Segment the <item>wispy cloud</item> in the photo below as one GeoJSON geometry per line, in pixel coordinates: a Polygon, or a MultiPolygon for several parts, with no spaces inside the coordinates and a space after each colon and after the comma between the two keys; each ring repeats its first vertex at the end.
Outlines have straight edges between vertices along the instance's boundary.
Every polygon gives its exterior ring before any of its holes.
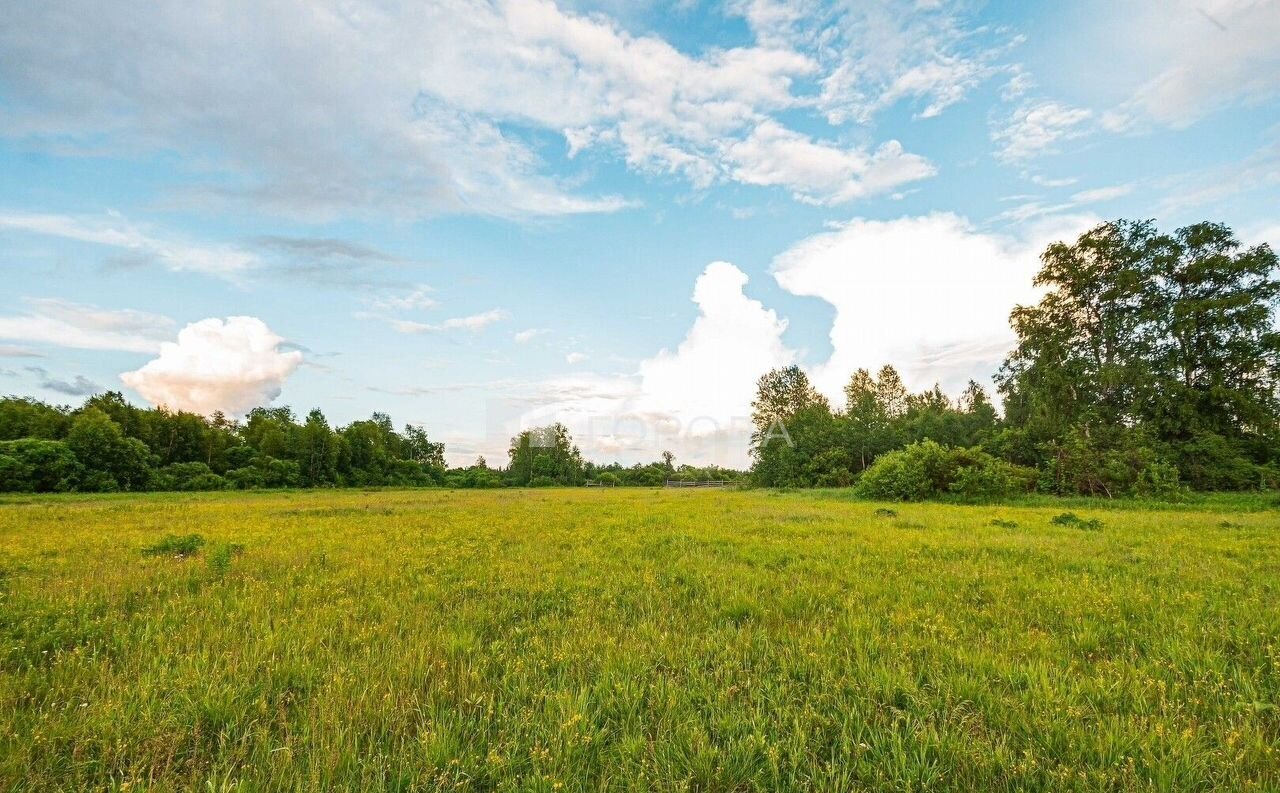
{"type": "Polygon", "coordinates": [[[497,322],[507,319],[509,315],[504,309],[493,309],[484,312],[466,316],[449,318],[437,323],[426,323],[408,320],[388,319],[387,322],[398,332],[410,334],[444,332],[458,330],[473,332],[478,332],[497,322]]]}
{"type": "Polygon", "coordinates": [[[433,296],[434,290],[429,286],[420,284],[407,291],[371,298],[367,302],[374,309],[384,311],[405,311],[435,308],[437,302],[433,296]]]}
{"type": "Polygon", "coordinates": [[[991,130],[991,140],[999,145],[997,157],[1005,162],[1020,162],[1045,154],[1056,153],[1061,142],[1081,137],[1089,133],[1094,113],[1089,109],[1074,107],[1056,101],[1040,101],[1022,104],[1001,124],[991,130]]]}
{"type": "Polygon", "coordinates": [[[134,310],[111,310],[54,298],[28,298],[23,301],[27,307],[26,313],[0,317],[0,339],[33,342],[63,347],[99,350],[115,350],[135,352],[152,352],[159,349],[161,342],[171,337],[174,323],[169,317],[134,310]]]}
{"type": "Polygon", "coordinates": [[[259,259],[250,252],[227,246],[204,246],[172,238],[162,238],[145,232],[118,213],[110,213],[100,216],[80,216],[15,212],[0,212],[0,231],[18,232],[58,238],[120,250],[131,264],[157,263],[169,270],[198,272],[223,277],[236,276],[256,266],[259,259]]]}
{"type": "Polygon", "coordinates": [[[539,335],[549,332],[545,329],[537,328],[531,328],[516,332],[513,336],[513,341],[518,344],[526,344],[539,335]]]}

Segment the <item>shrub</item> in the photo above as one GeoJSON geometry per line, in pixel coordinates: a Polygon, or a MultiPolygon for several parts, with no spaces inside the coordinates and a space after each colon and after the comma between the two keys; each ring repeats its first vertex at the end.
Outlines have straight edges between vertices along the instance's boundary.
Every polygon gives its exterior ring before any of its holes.
{"type": "Polygon", "coordinates": [[[946,474],[942,469],[946,464],[946,449],[933,441],[923,441],[883,455],[864,471],[855,489],[860,496],[887,500],[908,501],[922,500],[939,493],[935,483],[937,479],[946,479],[946,474]]]}
{"type": "MultiPolygon", "coordinates": [[[[1038,474],[1035,470],[1003,461],[978,451],[967,458],[962,458],[956,468],[954,479],[947,489],[962,500],[971,502],[995,500],[1027,492],[1033,489],[1038,474]]],[[[955,450],[962,453],[967,450],[955,450]]]]}
{"type": "Polygon", "coordinates": [[[543,475],[544,476],[534,476],[529,482],[529,487],[551,487],[556,485],[557,483],[552,477],[543,475]]]}
{"type": "Polygon", "coordinates": [[[1103,523],[1097,519],[1084,519],[1071,512],[1066,512],[1058,515],[1051,519],[1052,524],[1088,530],[1101,530],[1103,523]]]}
{"type": "Polygon", "coordinates": [[[142,548],[143,556],[168,556],[183,557],[195,554],[206,542],[200,534],[193,534],[182,536],[169,534],[156,544],[142,548]]]}
{"type": "Polygon", "coordinates": [[[227,480],[217,475],[203,462],[189,462],[172,464],[152,472],[149,484],[150,489],[169,491],[199,491],[224,489],[227,485],[227,480]]]}
{"type": "Polygon", "coordinates": [[[234,487],[240,489],[296,487],[301,486],[301,475],[298,463],[290,460],[281,460],[265,456],[258,456],[247,466],[227,471],[226,480],[234,487]]]}
{"type": "Polygon", "coordinates": [[[244,545],[240,543],[221,543],[210,552],[206,561],[207,566],[210,572],[218,576],[224,576],[230,569],[232,559],[243,554],[244,550],[244,545]]]}
{"type": "Polygon", "coordinates": [[[865,497],[901,501],[915,501],[947,495],[955,496],[963,500],[986,500],[1006,497],[1029,490],[1035,475],[1033,471],[997,459],[979,449],[949,448],[927,439],[881,456],[864,472],[857,485],[858,494],[865,497]]]}

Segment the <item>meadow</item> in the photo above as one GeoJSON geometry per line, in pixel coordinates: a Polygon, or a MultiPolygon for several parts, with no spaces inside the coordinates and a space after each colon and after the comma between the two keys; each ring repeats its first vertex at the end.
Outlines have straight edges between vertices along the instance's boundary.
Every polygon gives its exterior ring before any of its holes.
{"type": "Polygon", "coordinates": [[[842,492],[598,490],[336,491],[4,498],[0,502],[0,790],[761,790],[1277,790],[1280,782],[1280,521],[1275,511],[1226,500],[1168,509],[1046,501],[1017,506],[891,505],[855,501],[842,492]]]}

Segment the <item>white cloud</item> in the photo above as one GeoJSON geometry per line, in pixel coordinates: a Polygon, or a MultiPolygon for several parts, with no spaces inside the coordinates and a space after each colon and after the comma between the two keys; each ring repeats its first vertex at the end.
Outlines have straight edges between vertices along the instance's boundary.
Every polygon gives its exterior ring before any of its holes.
{"type": "Polygon", "coordinates": [[[1057,152],[1056,146],[1059,142],[1084,136],[1091,131],[1088,123],[1093,117],[1092,111],[1053,101],[1039,101],[1021,105],[1001,127],[992,130],[991,139],[1000,146],[996,156],[1007,162],[1027,160],[1039,155],[1057,152]]]}
{"type": "Polygon", "coordinates": [[[537,336],[547,332],[545,329],[535,328],[530,328],[514,333],[513,338],[514,342],[518,344],[526,344],[537,336]]]}
{"type": "Polygon", "coordinates": [[[587,355],[580,352],[570,352],[566,357],[566,362],[571,365],[577,364],[587,360],[587,355]]]}
{"type": "Polygon", "coordinates": [[[1006,32],[971,20],[960,4],[906,0],[871,0],[826,4],[813,1],[746,0],[735,5],[762,42],[812,51],[822,70],[817,105],[831,123],[870,122],[878,112],[902,102],[912,102],[920,119],[936,117],[1002,68],[996,61],[1017,39],[1006,32]]]}
{"type": "Polygon", "coordinates": [[[1032,183],[1042,187],[1055,188],[1070,186],[1078,182],[1078,179],[1074,177],[1050,178],[1037,174],[1031,174],[1028,178],[1032,183]]]}
{"type": "Polygon", "coordinates": [[[890,190],[899,185],[932,176],[936,171],[925,158],[904,152],[898,141],[888,141],[872,154],[856,149],[844,149],[814,141],[771,121],[764,121],[747,138],[726,147],[726,159],[733,164],[732,178],[747,184],[785,186],[801,199],[822,203],[839,203],[890,190]]]}
{"type": "Polygon", "coordinates": [[[386,311],[403,311],[427,309],[435,307],[437,303],[432,295],[434,291],[430,286],[419,285],[414,288],[403,293],[368,300],[369,305],[376,309],[386,311]]]}
{"type": "Polygon", "coordinates": [[[1123,184],[1085,190],[1076,193],[1071,196],[1072,202],[1077,205],[1082,204],[1103,202],[1112,200],[1130,194],[1133,190],[1133,185],[1123,184]]]}
{"type": "Polygon", "coordinates": [[[830,338],[833,350],[829,359],[812,370],[816,384],[839,405],[844,382],[858,368],[875,369],[889,362],[897,366],[910,386],[921,389],[939,381],[945,389],[956,393],[970,377],[990,376],[1003,358],[1012,339],[1007,320],[1013,305],[1035,299],[1032,283],[1039,253],[1048,241],[1071,237],[1094,222],[1091,218],[1069,217],[1051,219],[1016,238],[981,232],[957,215],[939,213],[887,221],[855,220],[835,230],[805,239],[774,259],[772,269],[779,286],[793,294],[820,298],[836,308],[830,338]]]}
{"type": "Polygon", "coordinates": [[[174,322],[167,317],[134,310],[110,310],[54,298],[27,299],[23,301],[29,309],[23,314],[0,317],[0,338],[18,341],[34,342],[69,348],[139,352],[152,352],[158,349],[163,340],[170,337],[174,322]]]}
{"type": "Polygon", "coordinates": [[[302,361],[302,352],[295,350],[281,350],[283,339],[274,333],[258,318],[234,315],[226,319],[208,318],[188,325],[179,332],[176,341],[162,343],[158,357],[137,370],[121,374],[121,380],[152,404],[207,415],[217,411],[230,415],[243,415],[254,407],[268,404],[279,396],[285,383],[302,361]]]}
{"type": "Polygon", "coordinates": [[[157,262],[169,270],[198,272],[225,277],[241,273],[257,265],[257,257],[248,252],[228,247],[213,247],[201,246],[170,239],[160,239],[145,233],[119,214],[111,213],[103,217],[75,217],[66,215],[0,212],[0,229],[60,238],[118,249],[140,262],[157,262]]]}
{"type": "MultiPolygon", "coordinates": [[[[1068,199],[1053,203],[1046,203],[1040,200],[1026,201],[1000,213],[995,219],[1003,221],[1023,222],[1042,217],[1065,214],[1083,206],[1111,201],[1130,194],[1134,188],[1130,183],[1085,190],[1074,193],[1068,199]]],[[[1029,195],[1018,198],[1031,198],[1029,195]]]]}
{"type": "Polygon", "coordinates": [[[693,297],[699,313],[684,339],[674,351],[664,350],[639,365],[640,391],[636,407],[646,413],[665,412],[696,434],[700,428],[724,427],[734,420],[748,418],[756,380],[768,370],[794,362],[796,356],[781,340],[788,323],[743,292],[749,277],[727,261],[710,263],[695,283],[693,297]]]}
{"type": "MultiPolygon", "coordinates": [[[[866,117],[906,97],[922,102],[925,117],[958,100],[989,71],[990,55],[957,15],[926,10],[909,24],[897,24],[899,2],[875,12],[781,14],[760,7],[752,16],[757,41],[752,45],[687,54],[654,35],[633,35],[602,14],[572,14],[542,0],[484,3],[444,0],[399,10],[368,2],[286,2],[244,6],[231,15],[215,0],[162,0],[143,11],[114,8],[92,0],[58,4],[22,3],[10,9],[0,33],[0,80],[7,88],[0,133],[80,150],[165,150],[203,157],[213,177],[191,187],[184,201],[248,200],[276,212],[316,220],[365,210],[411,217],[438,212],[477,212],[516,217],[614,211],[631,204],[620,197],[582,195],[572,179],[555,179],[525,130],[563,133],[570,155],[617,153],[634,171],[680,175],[699,188],[754,172],[748,163],[726,160],[726,145],[743,141],[768,120],[779,125],[782,112],[819,110],[834,121],[866,117]],[[795,35],[779,33],[785,16],[804,25],[795,35]],[[814,26],[831,22],[834,38],[822,40],[814,26]],[[74,42],[74,46],[51,48],[49,41],[74,42]]],[[[829,192],[824,185],[793,185],[783,184],[803,195],[829,192]]]]}
{"type": "Polygon", "coordinates": [[[404,320],[389,320],[389,324],[398,331],[404,333],[416,333],[439,332],[455,330],[461,330],[477,332],[508,317],[507,312],[501,309],[494,309],[480,313],[466,316],[449,318],[439,323],[426,323],[404,320]]]}
{"type": "Polygon", "coordinates": [[[684,462],[718,463],[746,467],[750,425],[750,404],[758,377],[770,369],[792,363],[796,356],[781,340],[788,323],[743,292],[749,278],[727,261],[709,264],[695,282],[693,298],[699,313],[682,341],[674,350],[664,349],[640,363],[635,373],[615,375],[578,375],[519,385],[513,391],[513,424],[502,425],[489,440],[496,454],[505,437],[519,427],[561,421],[569,427],[584,451],[592,459],[653,460],[665,449],[671,449],[684,462]]]}

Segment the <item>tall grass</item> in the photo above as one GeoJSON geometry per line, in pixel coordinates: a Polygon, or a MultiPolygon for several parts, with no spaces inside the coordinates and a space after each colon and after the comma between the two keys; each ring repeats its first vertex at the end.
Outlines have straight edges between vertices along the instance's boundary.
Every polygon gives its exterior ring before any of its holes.
{"type": "Polygon", "coordinates": [[[326,492],[13,499],[0,503],[0,789],[235,790],[1277,790],[1280,784],[1280,522],[1274,512],[1233,510],[1227,501],[1168,511],[1071,509],[1097,530],[1052,523],[1062,505],[988,507],[876,505],[811,493],[604,490],[326,492]],[[143,554],[173,536],[205,539],[195,552],[143,554]]]}

